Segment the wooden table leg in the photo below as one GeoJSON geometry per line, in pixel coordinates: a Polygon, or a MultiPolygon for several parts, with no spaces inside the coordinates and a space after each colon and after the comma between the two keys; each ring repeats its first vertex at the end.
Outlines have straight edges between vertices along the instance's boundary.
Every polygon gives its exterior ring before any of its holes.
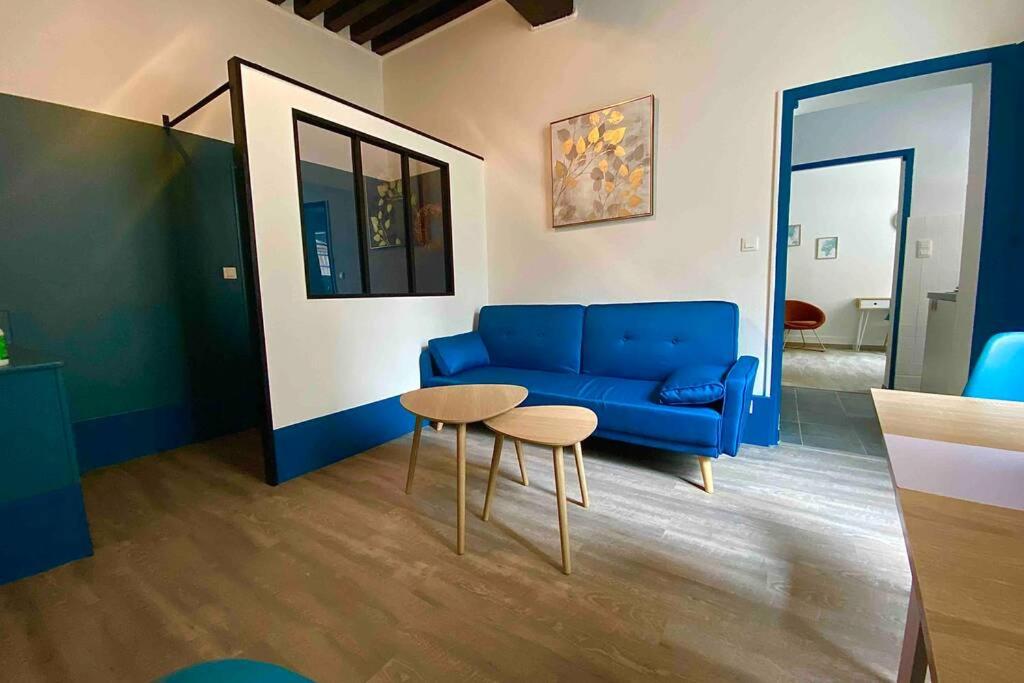
{"type": "Polygon", "coordinates": [[[928,668],[926,648],[923,627],[921,619],[921,609],[918,597],[918,587],[915,579],[911,587],[905,631],[897,679],[898,683],[922,683],[925,679],[925,674],[928,668]]]}
{"type": "Polygon", "coordinates": [[[569,536],[565,490],[563,452],[563,447],[553,447],[554,470],[556,487],[557,502],[563,569],[563,573],[567,575],[571,573],[571,562],[569,540],[569,536]]]}
{"type": "Polygon", "coordinates": [[[575,461],[582,499],[582,505],[585,509],[589,507],[589,495],[586,482],[581,443],[577,442],[574,446],[575,461]]]}
{"type": "Polygon", "coordinates": [[[514,442],[520,469],[521,473],[521,482],[524,486],[528,486],[529,484],[525,463],[524,453],[523,452],[522,441],[515,438],[514,442]]]}
{"type": "Polygon", "coordinates": [[[465,551],[465,501],[466,449],[466,424],[459,424],[457,428],[457,532],[457,554],[463,555],[465,551]]]}
{"type": "Polygon", "coordinates": [[[504,438],[502,434],[495,433],[495,439],[491,465],[490,469],[482,518],[485,522],[489,520],[492,501],[492,497],[498,473],[504,438]]]}
{"type": "Polygon", "coordinates": [[[405,493],[409,494],[412,488],[421,436],[423,419],[416,415],[415,422],[415,427],[409,465],[405,493]]]}

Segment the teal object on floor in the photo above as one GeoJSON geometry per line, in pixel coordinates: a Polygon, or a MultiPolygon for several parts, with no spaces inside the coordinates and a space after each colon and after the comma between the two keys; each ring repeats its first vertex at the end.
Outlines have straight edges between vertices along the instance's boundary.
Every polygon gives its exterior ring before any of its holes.
{"type": "Polygon", "coordinates": [[[276,665],[244,659],[232,659],[207,662],[185,668],[160,679],[157,683],[314,683],[310,679],[276,665]]]}
{"type": "Polygon", "coordinates": [[[963,393],[965,397],[981,398],[1024,402],[1024,332],[1007,332],[994,335],[986,344],[976,364],[963,393]]]}

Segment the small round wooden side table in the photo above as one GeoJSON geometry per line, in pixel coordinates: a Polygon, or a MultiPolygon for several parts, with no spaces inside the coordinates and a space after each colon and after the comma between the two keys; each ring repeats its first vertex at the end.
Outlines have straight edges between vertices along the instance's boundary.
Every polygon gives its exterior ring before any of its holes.
{"type": "Polygon", "coordinates": [[[597,426],[597,416],[590,409],[574,406],[535,406],[515,409],[483,422],[495,433],[495,442],[483,514],[483,520],[488,521],[504,439],[508,437],[516,442],[517,454],[521,454],[521,442],[552,447],[563,570],[566,575],[571,574],[571,560],[564,475],[563,448],[573,446],[583,505],[589,508],[589,498],[583,462],[581,442],[593,433],[597,426]]]}
{"type": "Polygon", "coordinates": [[[442,386],[417,390],[403,394],[400,398],[401,405],[416,417],[406,488],[406,494],[411,493],[422,429],[424,420],[442,423],[449,423],[457,426],[457,538],[456,549],[459,556],[465,553],[465,505],[466,425],[494,417],[510,410],[520,404],[529,395],[526,388],[514,385],[481,385],[442,386]]]}

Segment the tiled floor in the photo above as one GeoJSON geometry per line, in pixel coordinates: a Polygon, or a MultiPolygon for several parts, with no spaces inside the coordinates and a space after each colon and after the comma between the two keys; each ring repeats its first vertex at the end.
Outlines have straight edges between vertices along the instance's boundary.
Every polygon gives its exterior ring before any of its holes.
{"type": "Polygon", "coordinates": [[[784,350],[783,363],[783,384],[789,386],[802,387],[851,392],[865,392],[874,387],[882,387],[886,366],[886,353],[876,351],[855,351],[848,349],[830,348],[824,353],[811,350],[793,349],[788,347],[784,350]]]}
{"type": "Polygon", "coordinates": [[[812,447],[862,454],[881,456],[887,455],[870,394],[784,386],[782,392],[781,420],[780,427],[782,441],[812,447]]]}

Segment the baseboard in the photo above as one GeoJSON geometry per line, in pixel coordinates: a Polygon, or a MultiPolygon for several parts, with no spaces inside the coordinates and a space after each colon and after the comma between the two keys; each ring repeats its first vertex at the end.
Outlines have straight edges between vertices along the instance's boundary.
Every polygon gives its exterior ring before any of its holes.
{"type": "MultiPolygon", "coordinates": [[[[783,350],[815,350],[819,349],[815,341],[810,340],[806,348],[796,342],[791,341],[786,343],[783,350]]],[[[836,343],[827,341],[823,341],[823,345],[826,349],[847,350],[853,350],[853,344],[849,343],[836,343]]],[[[887,351],[887,347],[882,345],[875,345],[863,344],[860,349],[862,351],[883,352],[887,351]]]]}
{"type": "Polygon", "coordinates": [[[254,404],[241,399],[198,404],[186,403],[136,411],[76,422],[73,425],[80,471],[84,473],[94,469],[248,429],[258,424],[258,413],[254,404]]]}
{"type": "MultiPolygon", "coordinates": [[[[281,483],[360,453],[409,433],[414,428],[414,418],[401,405],[397,396],[274,430],[273,434],[275,451],[277,483],[281,483]]],[[[754,396],[752,400],[754,411],[748,416],[742,442],[761,446],[775,445],[778,441],[778,414],[770,397],[754,396]]]]}
{"type": "Polygon", "coordinates": [[[400,405],[399,397],[396,396],[281,428],[273,431],[277,479],[276,483],[280,483],[362,452],[411,432],[414,427],[414,417],[400,405]]]}
{"type": "Polygon", "coordinates": [[[76,480],[74,484],[24,499],[0,503],[0,560],[0,584],[26,577],[93,554],[93,549],[88,528],[80,484],[76,480]]]}
{"type": "Polygon", "coordinates": [[[776,402],[769,397],[761,396],[752,396],[752,403],[753,411],[747,417],[741,442],[762,446],[772,446],[778,444],[778,412],[776,402]]]}

